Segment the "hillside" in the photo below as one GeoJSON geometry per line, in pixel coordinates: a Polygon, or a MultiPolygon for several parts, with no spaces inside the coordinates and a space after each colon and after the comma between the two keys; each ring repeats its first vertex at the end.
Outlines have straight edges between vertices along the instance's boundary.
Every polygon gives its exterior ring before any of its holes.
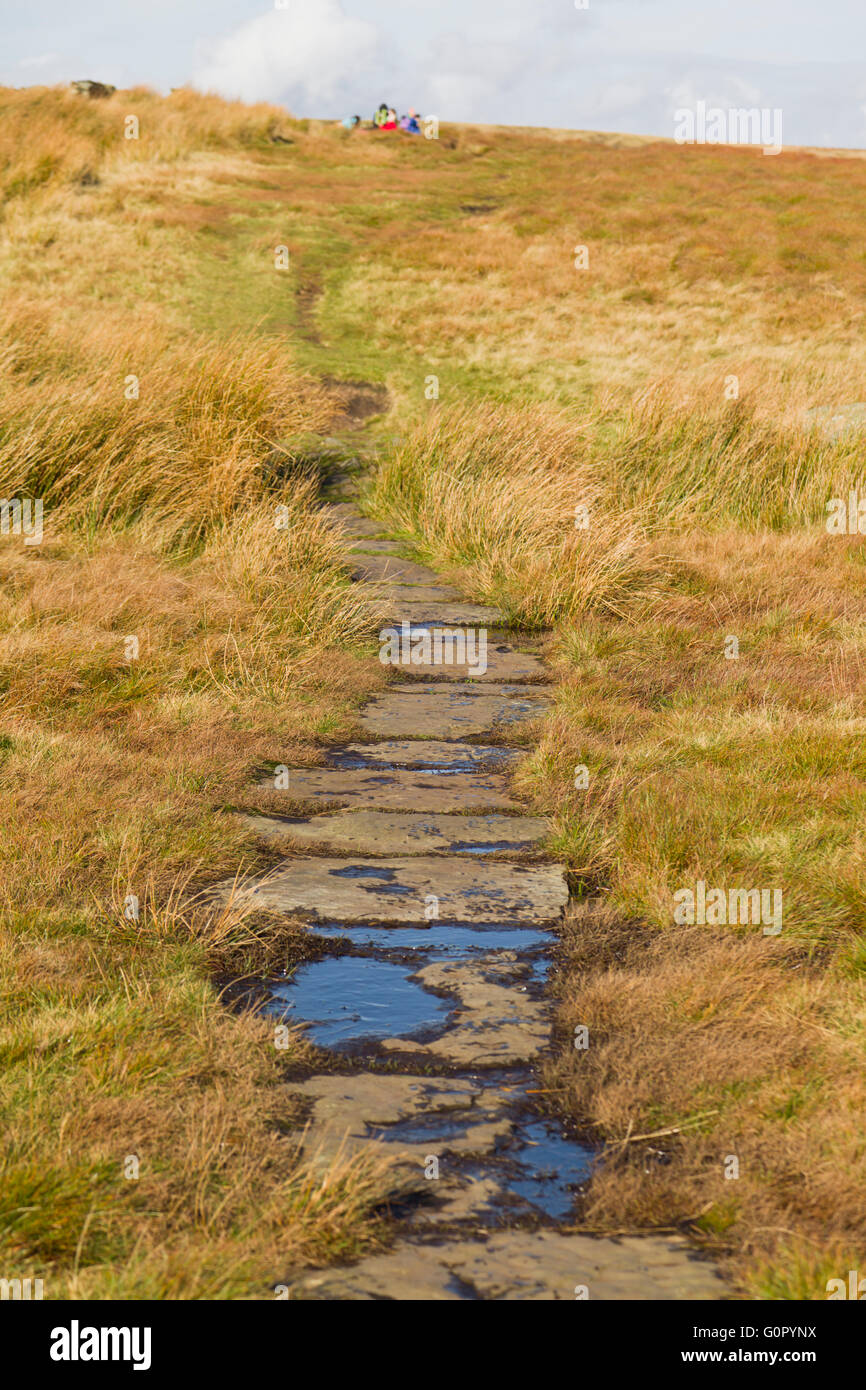
{"type": "MultiPolygon", "coordinates": [[[[179,91],[164,99],[141,89],[93,102],[58,89],[2,90],[2,496],[44,500],[43,542],[0,541],[1,747],[6,859],[2,961],[5,1136],[2,1243],[64,1297],[261,1297],[277,1262],[342,1259],[388,1240],[376,1170],[343,1157],[325,1174],[296,1155],[268,1024],[220,999],[227,979],[293,965],[308,951],[301,928],[189,901],[205,883],[270,866],[274,854],[229,812],[270,808],[251,788],[251,770],[281,761],[317,764],[324,743],[353,734],[358,704],[385,682],[364,605],[345,579],[346,550],[316,507],[323,470],[359,453],[371,462],[359,503],[475,603],[498,605],[520,631],[538,634],[561,689],[516,784],[569,870],[573,896],[552,975],[560,1045],[542,1073],[550,1107],[606,1153],[579,1211],[581,1230],[680,1230],[720,1262],[738,1298],[825,1298],[826,1280],[866,1259],[862,1206],[866,947],[864,692],[863,431],[866,263],[861,234],[866,168],[860,157],[700,146],[489,127],[442,127],[438,141],[364,134],[179,91]],[[674,922],[675,894],[697,885],[782,891],[783,929],[674,922]],[[828,531],[828,502],[855,492],[852,525],[828,531]],[[148,1164],[147,1185],[124,1173],[130,1154],[148,1164]],[[594,1044],[578,1054],[570,1041],[584,1024],[594,1044]]],[[[311,1056],[295,1036],[289,1062],[311,1056]]]]}

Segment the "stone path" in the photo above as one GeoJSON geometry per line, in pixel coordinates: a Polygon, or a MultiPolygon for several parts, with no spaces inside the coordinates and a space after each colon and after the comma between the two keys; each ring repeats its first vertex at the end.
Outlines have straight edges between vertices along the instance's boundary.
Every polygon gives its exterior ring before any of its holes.
{"type": "Polygon", "coordinates": [[[334,1069],[288,1085],[307,1102],[305,1154],[324,1166],[339,1152],[373,1149],[390,1155],[394,1247],[348,1267],[274,1274],[297,1299],[697,1299],[723,1296],[722,1280],[677,1237],[594,1238],[568,1229],[575,1193],[588,1179],[593,1156],[532,1107],[533,1065],[550,1044],[550,1007],[543,987],[555,929],[569,897],[563,871],[542,856],[545,821],[523,813],[509,777],[526,752],[507,741],[550,707],[552,693],[539,657],[502,635],[502,614],[465,601],[431,571],[401,556],[402,547],[345,499],[330,502],[327,515],[352,544],[351,573],[368,587],[371,615],[388,627],[408,623],[410,633],[474,625],[488,628],[487,670],[468,679],[468,663],[438,664],[432,659],[397,667],[395,682],[360,713],[358,740],[325,752],[325,766],[289,770],[287,798],[295,815],[246,817],[256,833],[291,856],[246,889],[257,902],[307,920],[317,936],[341,942],[341,953],[300,966],[291,980],[271,982],[271,1012],[290,1023],[308,1022],[312,1040],[333,1050],[334,1069]]]}

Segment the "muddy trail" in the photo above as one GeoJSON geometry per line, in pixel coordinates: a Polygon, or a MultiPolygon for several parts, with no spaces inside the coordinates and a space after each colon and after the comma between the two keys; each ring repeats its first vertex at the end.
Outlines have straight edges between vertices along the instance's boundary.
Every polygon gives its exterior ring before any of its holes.
{"type": "Polygon", "coordinates": [[[261,906],[307,920],[318,938],[333,942],[335,952],[300,965],[288,979],[262,981],[263,1007],[278,1022],[307,1025],[308,1039],[331,1054],[329,1069],[286,1086],[305,1100],[304,1154],[324,1164],[339,1153],[374,1148],[393,1157],[388,1204],[394,1239],[389,1249],[344,1267],[273,1271],[295,1299],[372,1300],[707,1299],[724,1295],[719,1275],[678,1236],[601,1238],[575,1232],[576,1205],[595,1157],[533,1102],[539,1060],[551,1045],[551,1009],[545,982],[568,892],[564,871],[542,853],[546,822],[527,813],[510,789],[510,773],[527,751],[513,743],[520,726],[542,716],[553,700],[547,670],[531,643],[506,631],[499,611],[467,602],[430,570],[402,557],[403,547],[354,506],[352,472],[335,477],[322,495],[327,516],[351,547],[352,578],[368,585],[378,625],[407,634],[420,657],[428,633],[431,659],[394,670],[394,682],[361,711],[359,741],[326,750],[326,766],[288,770],[289,794],[305,815],[249,817],[258,834],[272,846],[292,848],[293,856],[246,889],[261,906]],[[435,643],[443,627],[469,638],[466,651],[435,643]]]}

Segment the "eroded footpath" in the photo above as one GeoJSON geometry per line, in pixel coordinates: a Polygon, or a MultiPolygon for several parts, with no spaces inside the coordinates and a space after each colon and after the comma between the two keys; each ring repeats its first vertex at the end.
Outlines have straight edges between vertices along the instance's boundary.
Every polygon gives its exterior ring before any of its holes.
{"type": "Polygon", "coordinates": [[[290,797],[310,812],[295,817],[257,816],[247,818],[261,838],[293,852],[280,867],[245,889],[262,906],[306,919],[317,936],[333,939],[340,953],[300,966],[289,980],[269,982],[268,1012],[289,1023],[307,1023],[312,1041],[334,1053],[335,1069],[288,1086],[305,1099],[307,1158],[327,1165],[337,1153],[375,1148],[393,1156],[390,1198],[396,1233],[392,1248],[349,1266],[273,1273],[299,1299],[704,1299],[724,1296],[722,1280],[680,1237],[597,1238],[569,1230],[577,1194],[590,1177],[593,1155],[533,1107],[534,1067],[551,1042],[551,1007],[544,988],[557,926],[569,897],[563,869],[543,856],[544,820],[524,814],[509,779],[526,750],[509,744],[520,726],[543,715],[553,699],[542,660],[507,633],[497,610],[467,602],[432,571],[402,557],[398,543],[358,510],[344,493],[327,503],[328,518],[351,545],[352,577],[366,585],[377,626],[409,624],[411,632],[472,625],[489,632],[487,668],[483,675],[455,665],[412,665],[361,712],[359,740],[327,750],[325,767],[289,770],[290,797]]]}

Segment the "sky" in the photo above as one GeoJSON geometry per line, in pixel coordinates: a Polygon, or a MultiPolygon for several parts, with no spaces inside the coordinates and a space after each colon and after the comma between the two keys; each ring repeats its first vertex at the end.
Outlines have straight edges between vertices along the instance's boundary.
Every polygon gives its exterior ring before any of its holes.
{"type": "Polygon", "coordinates": [[[863,0],[588,0],[303,0],[29,0],[0,0],[0,84],[21,86],[91,78],[124,87],[142,83],[163,91],[185,84],[231,97],[280,103],[297,115],[328,118],[371,113],[381,101],[448,120],[591,129],[673,137],[676,111],[705,102],[707,107],[780,109],[784,144],[864,148],[866,142],[866,5],[863,0]]]}

